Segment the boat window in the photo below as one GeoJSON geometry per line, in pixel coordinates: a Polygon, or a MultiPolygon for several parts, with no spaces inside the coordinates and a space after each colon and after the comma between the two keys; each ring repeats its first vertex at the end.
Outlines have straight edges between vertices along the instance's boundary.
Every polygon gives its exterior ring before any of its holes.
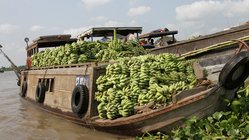
{"type": "Polygon", "coordinates": [[[46,79],[45,81],[46,91],[48,91],[49,90],[50,80],[51,79],[46,79]]]}
{"type": "Polygon", "coordinates": [[[55,91],[54,90],[54,78],[39,78],[38,83],[39,83],[43,82],[45,86],[46,91],[51,92],[55,91]]]}
{"type": "Polygon", "coordinates": [[[54,79],[51,79],[50,82],[50,90],[48,91],[53,92],[54,90],[54,79]]]}

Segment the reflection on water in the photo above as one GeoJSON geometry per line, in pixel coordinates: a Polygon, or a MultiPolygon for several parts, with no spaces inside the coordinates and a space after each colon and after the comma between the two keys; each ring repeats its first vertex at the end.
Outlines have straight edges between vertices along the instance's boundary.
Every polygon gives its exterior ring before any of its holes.
{"type": "Polygon", "coordinates": [[[71,122],[55,116],[41,110],[33,106],[28,102],[19,97],[18,92],[18,88],[19,88],[16,84],[16,78],[13,72],[6,72],[4,73],[0,73],[0,139],[4,139],[8,140],[12,139],[19,140],[65,140],[100,140],[98,139],[105,140],[109,140],[132,139],[130,138],[126,138],[121,136],[113,135],[107,133],[101,132],[91,129],[85,128],[81,126],[71,123],[71,122]]]}

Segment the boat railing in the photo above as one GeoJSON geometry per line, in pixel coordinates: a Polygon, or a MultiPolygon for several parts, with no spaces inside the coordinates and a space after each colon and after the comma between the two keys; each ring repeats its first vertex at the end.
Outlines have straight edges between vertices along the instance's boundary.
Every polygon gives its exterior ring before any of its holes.
{"type": "Polygon", "coordinates": [[[93,66],[95,67],[107,65],[112,63],[114,62],[85,62],[87,63],[72,64],[62,65],[58,65],[43,67],[31,67],[30,71],[31,70],[36,70],[51,69],[55,69],[70,68],[75,68],[86,67],[93,66]]]}

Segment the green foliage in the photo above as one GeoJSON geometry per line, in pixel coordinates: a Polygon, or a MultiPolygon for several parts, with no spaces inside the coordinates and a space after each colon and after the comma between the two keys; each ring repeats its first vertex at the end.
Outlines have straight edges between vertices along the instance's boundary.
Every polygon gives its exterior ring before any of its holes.
{"type": "Polygon", "coordinates": [[[172,100],[172,95],[177,93],[180,91],[192,88],[196,83],[197,81],[192,68],[192,62],[181,59],[172,54],[162,54],[158,55],[145,55],[136,57],[119,59],[117,63],[108,65],[106,69],[106,74],[99,77],[96,82],[98,90],[96,94],[96,100],[100,103],[98,107],[99,117],[101,118],[114,119],[120,117],[127,117],[133,115],[135,106],[141,106],[150,103],[154,103],[153,109],[170,104],[172,100]]]}
{"type": "Polygon", "coordinates": [[[154,135],[150,134],[151,133],[146,133],[142,136],[140,137],[136,137],[135,140],[169,140],[170,139],[169,135],[164,134],[160,132],[158,132],[154,135]]]}
{"type": "MultiPolygon", "coordinates": [[[[216,112],[212,115],[204,119],[199,120],[198,121],[196,117],[194,117],[186,121],[184,127],[173,130],[171,134],[167,135],[171,138],[169,139],[180,140],[217,140],[215,139],[224,140],[231,140],[248,139],[249,135],[249,115],[248,111],[249,103],[249,86],[248,86],[244,88],[240,88],[239,92],[238,90],[237,92],[237,96],[235,100],[231,101],[228,105],[230,107],[231,111],[223,112],[216,112]]],[[[154,135],[149,134],[149,139],[152,139],[150,140],[158,139],[158,134],[154,135]]],[[[143,140],[147,140],[147,137],[141,136],[142,137],[138,137],[135,139],[143,140]]]]}
{"type": "Polygon", "coordinates": [[[238,90],[236,96],[237,97],[228,104],[228,105],[231,109],[233,112],[237,113],[241,113],[248,112],[249,110],[249,86],[248,86],[244,88],[243,87],[238,90]]]}
{"type": "Polygon", "coordinates": [[[249,136],[249,132],[247,131],[249,126],[249,120],[248,113],[240,114],[238,114],[234,112],[216,112],[211,116],[206,119],[200,120],[197,121],[196,117],[191,119],[186,122],[186,126],[183,128],[174,130],[173,133],[172,137],[175,139],[197,139],[195,140],[204,139],[208,139],[206,140],[213,139],[244,139],[248,137],[249,136]]]}

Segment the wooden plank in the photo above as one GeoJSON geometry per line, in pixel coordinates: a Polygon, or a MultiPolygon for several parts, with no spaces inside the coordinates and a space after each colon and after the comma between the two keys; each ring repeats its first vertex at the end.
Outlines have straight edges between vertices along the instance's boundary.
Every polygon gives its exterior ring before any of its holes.
{"type": "Polygon", "coordinates": [[[173,103],[176,103],[181,100],[187,97],[189,97],[193,95],[198,93],[207,89],[207,87],[203,86],[195,88],[189,90],[185,90],[180,92],[175,95],[173,95],[172,100],[173,103]]]}

